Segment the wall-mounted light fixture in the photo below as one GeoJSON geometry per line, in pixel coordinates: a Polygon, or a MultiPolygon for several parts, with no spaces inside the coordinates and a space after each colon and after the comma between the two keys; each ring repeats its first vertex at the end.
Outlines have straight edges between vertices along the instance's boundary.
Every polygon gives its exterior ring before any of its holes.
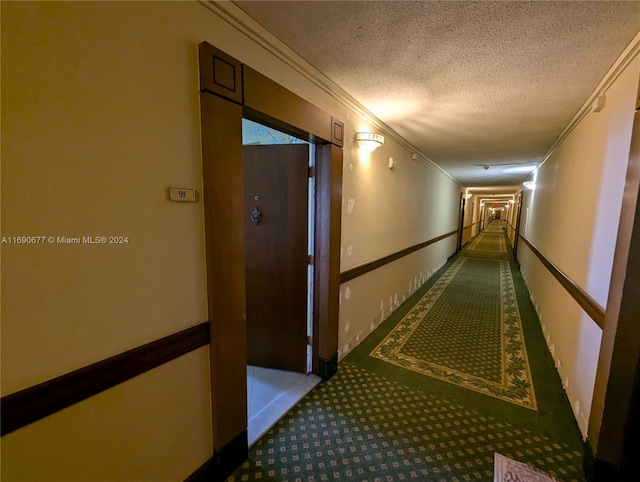
{"type": "Polygon", "coordinates": [[[523,181],[523,186],[528,189],[531,190],[533,190],[535,187],[535,182],[533,181],[525,181],[524,183],[523,181]]]}
{"type": "Polygon", "coordinates": [[[384,144],[384,137],[383,135],[366,132],[356,132],[356,140],[358,144],[359,148],[365,151],[370,152],[374,150],[378,147],[384,144]]]}

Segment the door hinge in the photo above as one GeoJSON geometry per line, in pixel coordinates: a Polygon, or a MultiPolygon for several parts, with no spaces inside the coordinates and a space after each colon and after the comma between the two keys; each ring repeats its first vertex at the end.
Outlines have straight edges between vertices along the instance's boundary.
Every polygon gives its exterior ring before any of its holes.
{"type": "Polygon", "coordinates": [[[314,166],[309,166],[308,169],[308,177],[313,178],[315,175],[315,170],[314,166]]]}
{"type": "Polygon", "coordinates": [[[309,336],[308,334],[307,339],[307,345],[312,346],[313,342],[313,340],[312,336],[309,336]]]}
{"type": "Polygon", "coordinates": [[[308,255],[308,265],[313,265],[314,263],[314,256],[312,255],[308,255]]]}

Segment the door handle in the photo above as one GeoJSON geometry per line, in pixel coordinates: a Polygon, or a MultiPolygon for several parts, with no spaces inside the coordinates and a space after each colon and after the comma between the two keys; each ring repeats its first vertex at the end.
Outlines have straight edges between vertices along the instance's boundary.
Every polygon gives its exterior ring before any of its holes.
{"type": "Polygon", "coordinates": [[[258,225],[262,218],[262,214],[258,207],[256,206],[254,210],[251,212],[250,217],[253,222],[257,225],[258,225]]]}

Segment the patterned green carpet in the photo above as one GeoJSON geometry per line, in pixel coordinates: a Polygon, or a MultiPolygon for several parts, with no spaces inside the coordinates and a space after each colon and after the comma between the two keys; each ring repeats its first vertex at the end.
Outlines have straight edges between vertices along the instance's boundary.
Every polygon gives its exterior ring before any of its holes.
{"type": "Polygon", "coordinates": [[[432,377],[536,410],[536,403],[519,313],[515,297],[515,291],[508,262],[468,258],[460,256],[381,343],[371,352],[371,356],[432,377]]]}
{"type": "MultiPolygon", "coordinates": [[[[340,363],[338,374],[312,391],[250,449],[250,457],[227,481],[317,481],[330,480],[379,481],[492,481],[495,452],[534,466],[561,481],[583,481],[581,438],[515,261],[504,260],[500,242],[476,240],[483,252],[468,247],[450,261],[340,363]]],[[[486,237],[505,236],[491,226],[483,233],[486,237]]]]}

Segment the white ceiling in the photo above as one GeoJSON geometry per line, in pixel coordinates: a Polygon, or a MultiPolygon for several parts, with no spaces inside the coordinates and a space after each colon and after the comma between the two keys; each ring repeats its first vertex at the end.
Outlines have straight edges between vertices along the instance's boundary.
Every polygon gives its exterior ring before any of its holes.
{"type": "Polygon", "coordinates": [[[640,2],[574,1],[478,1],[236,1],[235,4],[355,98],[380,119],[465,186],[484,186],[490,191],[519,184],[539,162],[640,29],[640,2]]]}

